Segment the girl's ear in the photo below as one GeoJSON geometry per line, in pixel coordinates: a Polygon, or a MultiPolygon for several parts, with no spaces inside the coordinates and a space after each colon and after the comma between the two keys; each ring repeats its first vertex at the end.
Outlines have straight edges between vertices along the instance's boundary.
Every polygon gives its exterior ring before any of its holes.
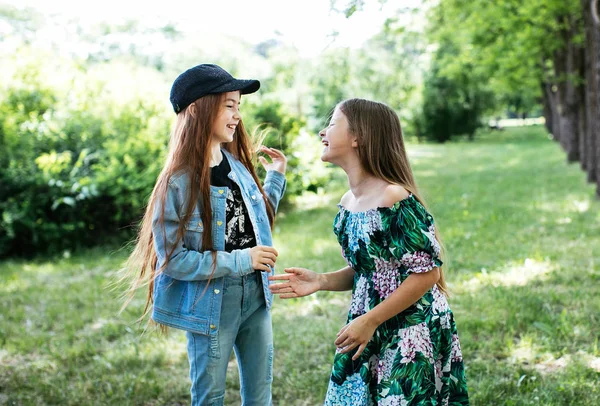
{"type": "Polygon", "coordinates": [[[353,137],[352,140],[351,146],[354,148],[358,148],[358,142],[356,137],[353,137]]]}
{"type": "Polygon", "coordinates": [[[194,119],[198,118],[196,116],[197,112],[196,105],[195,103],[192,103],[188,108],[190,114],[194,119]]]}

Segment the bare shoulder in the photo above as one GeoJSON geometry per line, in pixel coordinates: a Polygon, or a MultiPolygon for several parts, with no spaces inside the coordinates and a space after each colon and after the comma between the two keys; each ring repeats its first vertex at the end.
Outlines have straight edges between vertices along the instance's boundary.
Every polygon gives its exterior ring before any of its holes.
{"type": "Polygon", "coordinates": [[[388,184],[384,190],[382,206],[389,207],[393,206],[397,202],[405,199],[409,197],[410,193],[406,189],[400,185],[392,184],[388,184]]]}
{"type": "Polygon", "coordinates": [[[345,207],[347,207],[347,206],[349,202],[352,197],[352,194],[350,190],[347,190],[341,198],[339,204],[345,207]]]}

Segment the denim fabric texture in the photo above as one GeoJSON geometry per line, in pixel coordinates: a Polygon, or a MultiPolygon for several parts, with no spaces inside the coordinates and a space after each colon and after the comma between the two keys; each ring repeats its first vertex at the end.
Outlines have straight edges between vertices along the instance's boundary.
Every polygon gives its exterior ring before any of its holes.
{"type": "MultiPolygon", "coordinates": [[[[154,292],[153,320],[164,325],[203,335],[216,335],[219,330],[225,277],[240,277],[257,272],[253,269],[249,248],[224,252],[225,242],[226,206],[227,187],[211,187],[212,229],[213,247],[216,252],[216,267],[209,283],[208,279],[212,271],[213,257],[211,251],[201,252],[203,226],[199,204],[195,206],[190,222],[186,224],[183,240],[177,243],[167,266],[155,279],[154,292]]],[[[154,237],[154,245],[158,258],[157,269],[162,267],[167,255],[175,244],[180,217],[186,209],[184,206],[191,179],[188,173],[180,173],[170,179],[164,206],[164,223],[159,222],[162,206],[157,204],[154,211],[152,228],[154,237]]],[[[231,168],[229,176],[240,188],[245,205],[248,211],[258,245],[272,246],[272,237],[264,200],[253,178],[243,164],[226,151],[222,151],[229,161],[231,168]]],[[[263,187],[270,204],[276,209],[285,190],[286,181],[284,174],[268,170],[263,187]]],[[[264,301],[268,311],[272,304],[272,294],[268,288],[268,272],[260,272],[264,301]]]]}
{"type": "Polygon", "coordinates": [[[232,351],[235,352],[240,373],[242,405],[267,406],[272,404],[271,386],[272,380],[273,342],[271,316],[265,305],[262,284],[257,272],[242,276],[224,276],[223,306],[220,318],[220,327],[217,335],[204,335],[187,332],[189,364],[190,370],[192,406],[208,405],[213,406],[223,406],[225,392],[226,374],[232,351]]]}

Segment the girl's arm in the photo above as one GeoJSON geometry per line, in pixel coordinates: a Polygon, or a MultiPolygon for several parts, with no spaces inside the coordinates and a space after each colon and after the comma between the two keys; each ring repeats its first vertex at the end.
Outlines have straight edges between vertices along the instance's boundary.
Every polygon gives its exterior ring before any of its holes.
{"type": "Polygon", "coordinates": [[[359,347],[352,359],[357,359],[360,355],[373,335],[377,327],[389,319],[405,310],[416,302],[430,289],[438,282],[440,275],[439,269],[435,268],[429,272],[419,273],[411,273],[391,295],[368,312],[361,316],[353,320],[341,329],[335,342],[338,347],[343,349],[339,352],[345,353],[359,347]]]}
{"type": "Polygon", "coordinates": [[[419,273],[411,273],[391,295],[364,315],[377,327],[389,319],[402,312],[415,303],[438,282],[440,274],[438,268],[435,268],[429,272],[419,273]]]}
{"type": "Polygon", "coordinates": [[[355,273],[354,269],[348,266],[337,271],[323,274],[318,274],[320,290],[331,291],[344,291],[351,290],[353,286],[353,282],[355,273]]]}
{"type": "Polygon", "coordinates": [[[269,277],[269,281],[280,281],[280,282],[268,285],[273,294],[278,294],[282,299],[301,297],[309,295],[319,290],[340,291],[348,290],[352,289],[355,271],[348,266],[337,271],[323,274],[319,274],[304,268],[285,268],[286,273],[269,277]]]}

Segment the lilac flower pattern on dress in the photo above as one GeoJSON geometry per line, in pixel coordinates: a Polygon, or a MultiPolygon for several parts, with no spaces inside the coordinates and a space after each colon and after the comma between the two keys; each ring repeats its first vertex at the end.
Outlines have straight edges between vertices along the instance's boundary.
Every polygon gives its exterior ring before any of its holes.
{"type": "Polygon", "coordinates": [[[463,359],[460,344],[457,334],[453,334],[452,337],[452,345],[451,354],[452,362],[456,362],[464,360],[463,359]]]}
{"type": "Polygon", "coordinates": [[[398,334],[401,338],[400,345],[400,350],[403,357],[401,361],[403,363],[409,363],[414,361],[417,352],[421,353],[433,363],[432,343],[430,338],[429,329],[425,323],[419,323],[419,324],[400,330],[398,334]]]}
{"type": "Polygon", "coordinates": [[[372,378],[377,379],[377,374],[379,362],[379,358],[378,354],[373,354],[369,359],[368,364],[370,372],[371,370],[372,378]]]}
{"type": "Polygon", "coordinates": [[[442,329],[451,329],[451,327],[450,318],[448,313],[445,313],[440,315],[440,324],[442,329]]]}
{"type": "Polygon", "coordinates": [[[422,231],[424,235],[428,238],[431,244],[435,256],[439,256],[441,252],[441,248],[439,243],[435,236],[435,226],[433,225],[429,225],[427,233],[426,231],[422,231]]]}
{"type": "Polygon", "coordinates": [[[376,270],[373,274],[373,280],[374,288],[378,293],[380,298],[386,298],[399,287],[398,278],[400,262],[393,258],[389,261],[379,258],[374,258],[376,270]]]}
{"type": "Polygon", "coordinates": [[[407,268],[409,272],[420,273],[428,272],[437,266],[436,265],[432,257],[429,253],[423,251],[411,252],[413,253],[408,252],[401,257],[401,263],[407,268]]]}
{"type": "Polygon", "coordinates": [[[379,361],[377,369],[378,379],[378,383],[381,383],[382,380],[387,380],[391,377],[391,372],[396,355],[398,353],[399,349],[396,344],[391,347],[385,350],[382,357],[379,361]]]}
{"type": "Polygon", "coordinates": [[[352,296],[350,308],[350,314],[355,315],[361,315],[365,313],[369,310],[368,279],[361,275],[356,285],[352,296]]]}
{"type": "Polygon", "coordinates": [[[449,307],[447,299],[445,295],[439,290],[437,286],[433,286],[432,291],[433,297],[432,310],[434,314],[440,314],[449,311],[449,307]]]}

